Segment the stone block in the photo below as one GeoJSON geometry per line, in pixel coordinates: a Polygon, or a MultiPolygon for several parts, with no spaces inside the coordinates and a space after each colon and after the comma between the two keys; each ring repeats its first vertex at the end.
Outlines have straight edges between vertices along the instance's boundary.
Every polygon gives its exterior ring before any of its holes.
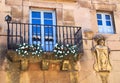
{"type": "Polygon", "coordinates": [[[2,32],[2,26],[0,24],[0,32],[2,32]]]}
{"type": "Polygon", "coordinates": [[[22,0],[6,0],[6,3],[5,4],[13,6],[11,5],[17,5],[21,6],[22,4],[22,0]]]}
{"type": "Polygon", "coordinates": [[[93,3],[105,3],[109,1],[110,0],[92,0],[93,3]]]}
{"type": "Polygon", "coordinates": [[[111,41],[113,40],[109,41],[108,40],[107,45],[111,50],[116,51],[114,50],[119,50],[120,48],[120,41],[113,41],[115,40],[111,41]]]}
{"type": "Polygon", "coordinates": [[[70,10],[64,9],[63,14],[64,16],[63,17],[64,21],[74,21],[74,16],[73,12],[70,12],[74,10],[70,10]]]}
{"type": "Polygon", "coordinates": [[[20,7],[15,6],[17,7],[12,7],[11,10],[12,14],[12,18],[14,18],[18,19],[22,18],[22,8],[20,7]]]}
{"type": "Polygon", "coordinates": [[[61,21],[63,21],[62,18],[63,17],[62,10],[61,8],[57,8],[56,10],[57,14],[56,12],[57,16],[56,14],[57,20],[58,25],[62,25],[63,22],[61,21]]]}
{"type": "Polygon", "coordinates": [[[119,4],[120,2],[120,0],[109,0],[109,2],[115,4],[119,4]]]}
{"type": "Polygon", "coordinates": [[[94,41],[85,39],[84,41],[83,39],[83,49],[86,50],[92,50],[90,49],[94,46],[92,46],[93,42],[94,41]]]}
{"type": "Polygon", "coordinates": [[[8,83],[7,74],[5,71],[0,71],[0,83],[8,83]]]}
{"type": "Polygon", "coordinates": [[[111,51],[110,58],[111,60],[116,61],[120,61],[120,51],[111,51]]]}
{"type": "Polygon", "coordinates": [[[112,71],[119,72],[120,72],[120,61],[111,61],[112,67],[112,71]]]}
{"type": "Polygon", "coordinates": [[[120,81],[120,79],[119,75],[120,77],[120,72],[118,72],[112,71],[109,75],[109,79],[108,77],[109,83],[119,83],[120,81]]]}
{"type": "Polygon", "coordinates": [[[91,2],[91,1],[86,0],[88,1],[83,1],[79,0],[78,2],[80,6],[80,7],[87,8],[91,8],[92,7],[91,2]]]}
{"type": "Polygon", "coordinates": [[[102,4],[94,4],[93,7],[95,10],[108,11],[115,11],[116,9],[116,5],[112,4],[107,4],[109,3],[105,4],[101,3],[102,4]]]}

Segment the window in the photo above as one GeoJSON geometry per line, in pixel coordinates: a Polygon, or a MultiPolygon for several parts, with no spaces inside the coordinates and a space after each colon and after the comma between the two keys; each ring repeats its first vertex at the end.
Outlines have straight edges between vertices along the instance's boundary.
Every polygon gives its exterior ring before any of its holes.
{"type": "Polygon", "coordinates": [[[56,32],[55,26],[52,25],[56,25],[55,18],[55,11],[45,11],[47,10],[43,11],[43,10],[41,11],[31,10],[30,15],[30,22],[32,25],[31,24],[30,35],[30,43],[33,44],[40,44],[42,45],[44,50],[47,51],[51,51],[53,48],[56,42],[56,36],[55,32],[56,32]]]}
{"type": "Polygon", "coordinates": [[[96,14],[97,18],[98,29],[99,33],[112,34],[114,34],[114,28],[113,23],[112,14],[109,13],[97,12],[97,16],[96,14]]]}

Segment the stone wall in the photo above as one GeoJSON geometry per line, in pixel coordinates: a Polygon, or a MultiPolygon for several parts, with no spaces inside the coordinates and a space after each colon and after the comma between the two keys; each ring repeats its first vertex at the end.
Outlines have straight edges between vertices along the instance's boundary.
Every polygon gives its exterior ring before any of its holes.
{"type": "MultiPolygon", "coordinates": [[[[78,80],[79,82],[78,83],[101,83],[101,80],[99,76],[93,69],[94,58],[92,54],[91,53],[91,49],[95,44],[93,40],[91,38],[92,35],[90,34],[86,36],[84,31],[87,29],[93,31],[93,35],[94,34],[98,33],[98,28],[96,18],[96,11],[108,11],[113,13],[114,21],[116,32],[115,34],[107,34],[105,35],[107,39],[106,41],[106,45],[110,46],[111,52],[110,59],[113,68],[109,76],[109,83],[120,83],[120,78],[119,80],[120,72],[120,45],[120,30],[119,26],[120,22],[120,0],[70,0],[70,3],[69,0],[0,0],[0,48],[1,48],[5,50],[7,43],[7,35],[6,37],[7,31],[7,24],[4,20],[5,15],[11,15],[13,19],[12,20],[16,22],[29,22],[29,13],[30,9],[45,9],[56,10],[56,14],[57,22],[58,25],[64,25],[81,26],[83,31],[83,41],[84,53],[80,60],[81,68],[81,70],[77,73],[79,78],[78,80]]],[[[38,68],[35,68],[39,66],[34,66],[37,64],[31,64],[29,70],[25,72],[20,72],[19,70],[9,70],[8,64],[7,66],[8,62],[5,58],[0,58],[0,83],[49,83],[75,83],[77,82],[70,82],[70,73],[66,72],[60,72],[51,70],[47,71],[42,71],[38,68]],[[21,73],[13,73],[13,78],[10,78],[9,74],[11,75],[10,71],[15,72],[19,72],[21,73]],[[18,78],[16,78],[14,82],[9,81],[9,80],[14,78],[14,76],[18,76],[18,78]],[[49,80],[44,80],[44,75],[49,80]],[[55,81],[52,80],[55,79],[55,81]],[[34,68],[36,69],[31,69],[34,68]]],[[[6,53],[2,54],[0,52],[0,56],[5,56],[6,53]]],[[[11,64],[14,65],[16,64],[11,64]]]]}

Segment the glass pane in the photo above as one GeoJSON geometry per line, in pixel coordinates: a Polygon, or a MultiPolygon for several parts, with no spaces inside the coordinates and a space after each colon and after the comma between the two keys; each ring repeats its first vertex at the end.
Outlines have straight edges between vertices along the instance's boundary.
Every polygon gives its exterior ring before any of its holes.
{"type": "Polygon", "coordinates": [[[111,26],[111,22],[110,21],[106,21],[106,24],[107,26],[111,26]]]}
{"type": "Polygon", "coordinates": [[[34,35],[40,35],[41,32],[41,28],[40,27],[32,26],[32,31],[34,35]]]}
{"type": "Polygon", "coordinates": [[[41,18],[41,13],[39,12],[32,11],[32,18],[41,18]]]}
{"type": "Polygon", "coordinates": [[[103,25],[102,22],[102,20],[97,20],[98,25],[103,25]]]}
{"type": "Polygon", "coordinates": [[[53,27],[45,27],[45,36],[52,36],[53,32],[53,27]]]}
{"type": "Polygon", "coordinates": [[[97,19],[102,19],[102,18],[101,14],[97,14],[97,19]]]}
{"type": "Polygon", "coordinates": [[[110,20],[110,15],[105,15],[106,20],[110,20]]]}
{"type": "Polygon", "coordinates": [[[32,24],[41,24],[41,20],[39,19],[32,19],[32,24]]]}
{"type": "Polygon", "coordinates": [[[53,21],[51,20],[44,20],[44,24],[47,25],[53,25],[53,21]]]}
{"type": "Polygon", "coordinates": [[[44,18],[47,18],[52,19],[52,13],[48,12],[44,12],[44,18]]]}

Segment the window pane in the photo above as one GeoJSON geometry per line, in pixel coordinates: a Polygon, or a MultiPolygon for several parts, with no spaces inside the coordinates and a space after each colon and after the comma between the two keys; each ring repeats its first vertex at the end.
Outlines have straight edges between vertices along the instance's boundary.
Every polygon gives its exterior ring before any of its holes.
{"type": "Polygon", "coordinates": [[[110,20],[110,16],[109,15],[105,15],[105,18],[108,20],[110,20]]]}
{"type": "Polygon", "coordinates": [[[41,24],[41,20],[39,19],[32,19],[32,24],[41,24]]]}
{"type": "Polygon", "coordinates": [[[44,12],[44,18],[47,18],[52,19],[52,13],[46,12],[44,12]]]}
{"type": "Polygon", "coordinates": [[[102,18],[101,14],[97,14],[97,19],[102,19],[102,18]]]}
{"type": "Polygon", "coordinates": [[[36,26],[32,26],[32,31],[34,35],[40,35],[41,31],[41,28],[36,26]]]}
{"type": "Polygon", "coordinates": [[[110,21],[106,21],[106,24],[107,26],[111,26],[111,22],[110,21]]]}
{"type": "Polygon", "coordinates": [[[98,25],[102,25],[102,20],[97,20],[98,25]]]}
{"type": "Polygon", "coordinates": [[[41,13],[39,12],[32,11],[32,18],[41,18],[41,13]]]}
{"type": "Polygon", "coordinates": [[[52,36],[53,32],[53,27],[52,26],[50,27],[45,27],[45,36],[52,36]]]}
{"type": "Polygon", "coordinates": [[[53,25],[53,21],[51,20],[44,20],[44,24],[49,25],[53,25]]]}

